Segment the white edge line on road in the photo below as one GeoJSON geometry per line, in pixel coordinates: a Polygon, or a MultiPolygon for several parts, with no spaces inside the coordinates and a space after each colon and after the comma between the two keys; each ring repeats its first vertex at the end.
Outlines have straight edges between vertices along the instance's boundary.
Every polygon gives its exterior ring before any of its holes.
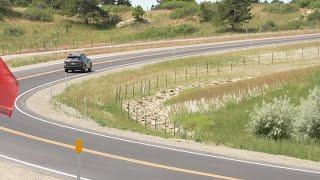
{"type": "MultiPolygon", "coordinates": [[[[286,167],[282,166],[263,163],[261,163],[250,161],[231,158],[207,154],[174,148],[158,145],[152,144],[136,141],[125,139],[118,137],[111,136],[80,129],[73,127],[45,120],[27,113],[23,111],[18,107],[17,102],[20,98],[34,90],[65,80],[65,78],[64,78],[57,80],[38,86],[31,89],[18,96],[18,97],[15,102],[15,106],[19,112],[20,112],[32,118],[42,122],[54,125],[60,127],[65,128],[76,131],[93,135],[107,138],[121,141],[136,144],[163,149],[179,152],[195,155],[202,156],[219,159],[237,162],[243,163],[268,167],[282,169],[307,173],[320,174],[320,171],[316,171],[303,169],[286,167]]],[[[125,64],[117,66],[112,67],[111,69],[120,68],[118,67],[128,66],[136,64],[140,64],[148,62],[154,62],[159,60],[170,59],[176,58],[181,56],[173,56],[175,57],[165,58],[161,58],[138,62],[125,64]]],[[[71,79],[87,75],[85,74],[80,74],[71,77],[67,77],[67,79],[71,79]]],[[[109,67],[107,68],[102,69],[95,71],[98,72],[104,71],[110,69],[109,67]]]]}
{"type": "MultiPolygon", "coordinates": [[[[61,175],[73,178],[77,178],[77,176],[63,172],[55,170],[41,166],[30,163],[20,160],[10,157],[3,155],[0,154],[0,158],[6,159],[14,162],[22,164],[28,166],[39,169],[47,171],[61,175]]],[[[91,179],[81,177],[82,180],[89,180],[91,179]]]]}

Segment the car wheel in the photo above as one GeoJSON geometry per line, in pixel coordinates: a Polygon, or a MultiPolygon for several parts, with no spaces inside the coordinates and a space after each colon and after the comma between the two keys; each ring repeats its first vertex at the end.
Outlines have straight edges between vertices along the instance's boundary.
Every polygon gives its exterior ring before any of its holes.
{"type": "Polygon", "coordinates": [[[86,66],[84,66],[83,71],[85,74],[87,71],[87,70],[86,66]]]}
{"type": "Polygon", "coordinates": [[[65,69],[65,72],[68,73],[70,71],[67,69],[65,69]]]}
{"type": "Polygon", "coordinates": [[[88,70],[90,72],[92,72],[92,63],[90,67],[88,70]]]}

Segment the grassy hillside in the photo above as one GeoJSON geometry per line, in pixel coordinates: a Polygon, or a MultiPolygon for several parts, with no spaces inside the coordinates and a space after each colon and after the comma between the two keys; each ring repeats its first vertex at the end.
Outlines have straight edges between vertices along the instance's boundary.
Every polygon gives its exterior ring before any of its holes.
{"type": "MultiPolygon", "coordinates": [[[[66,17],[59,15],[54,15],[54,22],[39,22],[26,20],[18,16],[11,17],[7,17],[0,24],[0,54],[5,54],[14,53],[22,51],[55,49],[59,48],[87,46],[102,44],[113,44],[140,41],[166,39],[194,37],[213,36],[231,32],[222,32],[221,28],[209,22],[200,23],[198,16],[192,16],[177,18],[171,18],[172,10],[156,10],[147,12],[144,17],[150,22],[140,23],[136,23],[132,25],[120,28],[106,24],[96,24],[86,25],[74,18],[66,17]]],[[[254,18],[243,28],[253,32],[266,31],[274,31],[290,29],[304,29],[313,28],[300,22],[300,24],[296,25],[307,11],[302,9],[293,12],[285,13],[272,13],[263,10],[266,5],[262,4],[253,5],[252,11],[254,18]]],[[[112,13],[117,14],[124,20],[132,18],[131,13],[131,8],[120,8],[104,7],[112,13]]],[[[15,11],[23,14],[25,9],[16,7],[15,11]]]]}

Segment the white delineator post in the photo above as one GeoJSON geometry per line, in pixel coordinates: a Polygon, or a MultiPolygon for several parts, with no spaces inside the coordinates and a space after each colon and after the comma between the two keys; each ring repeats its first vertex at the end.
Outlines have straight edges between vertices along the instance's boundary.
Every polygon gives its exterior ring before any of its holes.
{"type": "Polygon", "coordinates": [[[81,154],[83,150],[82,151],[83,147],[83,140],[81,139],[77,139],[75,142],[75,151],[77,154],[77,180],[80,180],[81,179],[80,172],[80,154],[81,154]]]}

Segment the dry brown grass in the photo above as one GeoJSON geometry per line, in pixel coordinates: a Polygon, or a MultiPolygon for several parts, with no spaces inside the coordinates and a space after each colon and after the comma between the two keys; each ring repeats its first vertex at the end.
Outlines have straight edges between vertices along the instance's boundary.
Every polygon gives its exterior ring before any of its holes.
{"type": "Polygon", "coordinates": [[[314,66],[316,67],[298,69],[286,71],[258,77],[250,79],[242,80],[232,83],[223,84],[218,86],[211,86],[199,89],[193,90],[195,89],[184,91],[178,96],[170,100],[170,103],[174,104],[175,103],[179,103],[192,100],[209,99],[213,99],[220,98],[228,94],[236,94],[242,92],[247,92],[253,89],[253,88],[257,89],[261,89],[267,86],[269,87],[277,85],[291,81],[300,80],[319,69],[319,66],[314,66]]]}

